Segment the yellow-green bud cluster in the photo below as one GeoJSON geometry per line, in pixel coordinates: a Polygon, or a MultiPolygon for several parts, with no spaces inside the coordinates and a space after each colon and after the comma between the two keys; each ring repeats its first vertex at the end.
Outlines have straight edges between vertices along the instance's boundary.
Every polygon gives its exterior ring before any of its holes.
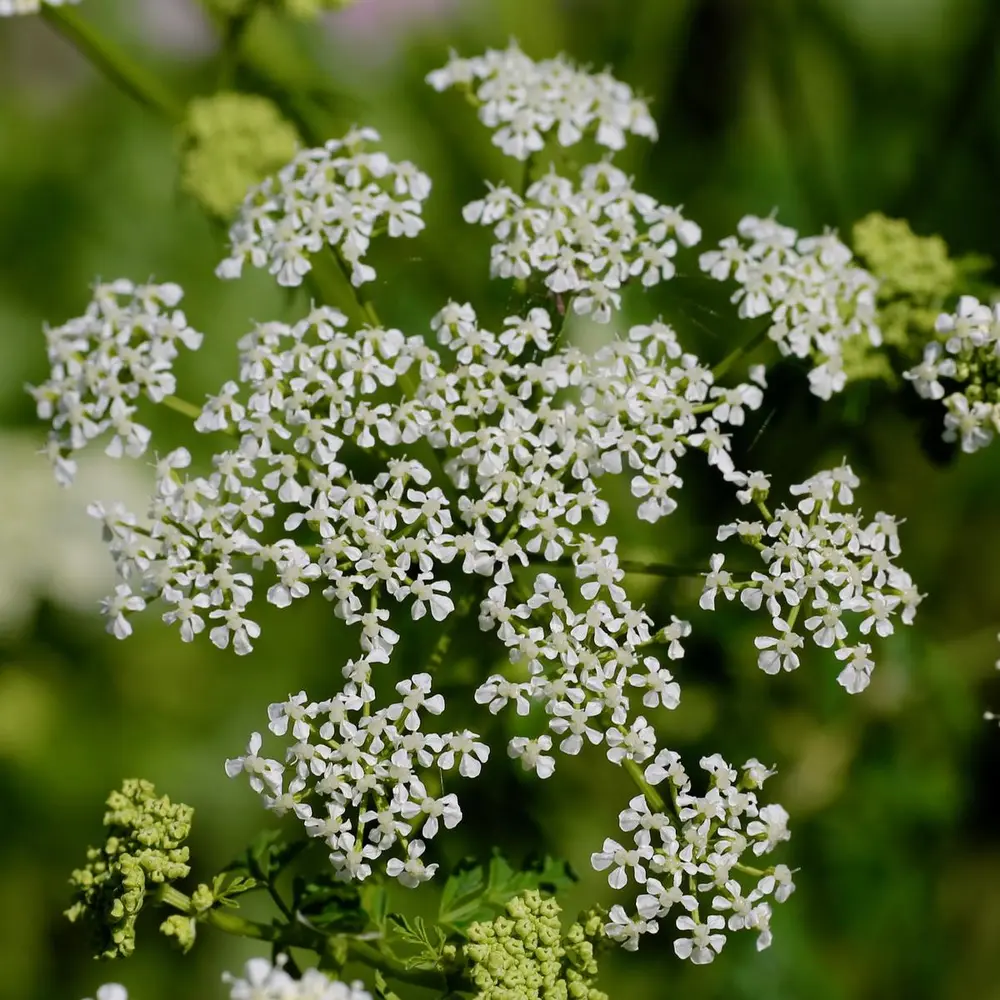
{"type": "Polygon", "coordinates": [[[845,347],[844,356],[845,369],[850,379],[880,379],[894,384],[897,380],[893,369],[907,368],[918,360],[925,346],[935,336],[935,322],[947,299],[954,295],[963,274],[959,263],[950,257],[947,245],[940,236],[918,236],[905,220],[890,218],[880,213],[872,213],[855,224],[853,231],[854,251],[866,268],[878,278],[877,321],[882,332],[884,347],[897,356],[897,365],[892,364],[884,349],[874,349],[859,338],[845,347]]]}
{"type": "Polygon", "coordinates": [[[211,96],[190,101],[183,129],[181,175],[181,186],[219,218],[228,218],[242,202],[248,190],[291,160],[299,145],[297,132],[272,101],[260,96],[230,92],[221,92],[211,96]]]}
{"type": "Polygon", "coordinates": [[[592,984],[598,973],[594,944],[601,939],[603,922],[599,914],[592,914],[572,925],[564,935],[560,918],[561,909],[555,899],[542,897],[538,890],[530,890],[508,901],[505,914],[490,922],[477,922],[470,926],[464,952],[470,963],[468,975],[477,990],[476,1000],[607,1000],[607,996],[592,984]]]}
{"type": "Polygon", "coordinates": [[[183,844],[190,832],[193,810],[188,805],[171,803],[167,796],[157,797],[152,783],[130,778],[124,782],[121,790],[110,793],[103,822],[108,832],[104,847],[88,849],[86,866],[73,872],[70,881],[75,891],[74,903],[65,913],[71,921],[86,920],[92,924],[101,957],[129,956],[135,949],[135,920],[143,904],[149,883],[168,883],[188,876],[189,849],[183,844]]]}

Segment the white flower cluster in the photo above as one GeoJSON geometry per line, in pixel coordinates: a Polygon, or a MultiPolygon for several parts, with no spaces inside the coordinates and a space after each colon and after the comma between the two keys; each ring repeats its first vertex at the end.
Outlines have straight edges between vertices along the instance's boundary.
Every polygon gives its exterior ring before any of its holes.
{"type": "Polygon", "coordinates": [[[594,73],[576,68],[565,56],[534,62],[512,42],[506,50],[488,50],[484,55],[464,60],[453,53],[447,65],[429,74],[426,81],[437,91],[459,86],[476,101],[480,121],[493,131],[493,142],[504,154],[522,161],[541,151],[552,132],[562,147],[574,145],[592,132],[597,144],[616,151],[624,147],[628,133],[656,140],[657,129],[646,102],[635,96],[629,86],[605,72],[594,73]]]}
{"type": "MultiPolygon", "coordinates": [[[[675,754],[658,748],[651,713],[679,705],[680,685],[659,658],[677,661],[691,626],[675,616],[662,628],[626,594],[617,538],[602,532],[611,511],[605,477],[625,478],[639,518],[654,523],[676,509],[682,459],[693,449],[760,507],[765,521],[724,527],[762,552],[769,571],[736,583],[716,555],[701,604],[711,606],[716,591],[770,611],[782,638],[758,638],[764,670],[794,667],[798,609],[810,600],[813,639],[849,661],[840,682],[857,691],[867,682],[868,646],[846,646],[841,612],[863,612],[862,633],[888,634],[892,613],[909,622],[920,597],[893,560],[900,550],[893,520],[880,514],[870,526],[833,506],[850,502],[856,481],[846,466],[796,486],[797,509],[766,511],[767,477],[734,469],[729,432],[762,404],[763,373],[725,388],[662,321],[630,327],[590,352],[559,339],[566,309],[610,323],[628,279],[652,285],[671,277],[678,245],[697,244],[701,231],[677,211],[636,192],[623,172],[604,162],[582,167],[578,186],[551,171],[518,195],[502,185],[464,210],[468,221],[494,227],[493,273],[527,285],[524,315],[509,315],[498,332],[481,325],[472,305],[450,302],[430,320],[433,339],[381,326],[368,305],[369,326],[350,330],[344,313],[323,304],[296,323],[263,322],[239,341],[239,372],[202,406],[194,428],[230,437],[205,475],[188,474],[192,455],[181,447],[158,459],[154,493],[142,519],[120,506],[96,506],[121,582],[103,604],[110,632],[122,639],[132,633],[131,616],[156,599],[185,642],[204,632],[214,645],[246,655],[261,632],[251,608],[257,594],[281,609],[319,589],[339,618],[360,632],[360,656],[344,665],[342,691],[318,702],[302,692],[268,709],[270,731],[290,741],[280,760],[262,756],[263,738],[255,732],[244,755],[228,761],[276,813],[294,812],[312,836],[324,838],[339,877],[362,880],[385,854],[385,872],[410,887],[430,878],[437,866],[423,862],[426,842],[462,819],[457,797],[442,788],[439,771],[478,776],[489,751],[473,732],[424,733],[421,717],[444,711],[430,674],[449,648],[447,625],[423,668],[396,686],[397,699],[376,709],[378,680],[399,641],[398,616],[440,621],[478,607],[481,629],[495,632],[510,664],[479,685],[474,698],[495,713],[510,703],[521,716],[541,705],[545,732],[510,739],[507,752],[544,779],[554,771],[553,746],[572,756],[592,744],[643,790],[620,820],[637,842],[633,851],[610,841],[594,861],[620,886],[629,869],[645,887],[636,918],[615,907],[608,932],[630,947],[680,902],[678,954],[703,963],[721,947],[721,926],[755,929],[766,944],[770,895],[782,900],[792,889],[788,869],[757,870],[741,863],[787,838],[784,809],[756,804],[755,792],[770,772],[752,759],[741,776],[718,756],[702,760],[712,779],[706,796],[694,796],[675,754]],[[698,915],[697,892],[715,892],[704,924],[698,915]],[[654,787],[670,778],[668,802],[654,787]],[[746,896],[738,876],[757,879],[746,896]],[[452,588],[463,575],[458,610],[452,588]]],[[[363,259],[376,232],[415,236],[430,182],[417,169],[366,149],[377,134],[364,128],[297,159],[250,195],[232,232],[233,254],[218,270],[236,278],[245,259],[295,286],[310,268],[309,256],[330,245],[358,286],[375,275],[363,259]]],[[[743,315],[773,314],[772,335],[789,353],[820,351],[830,373],[842,339],[866,329],[867,278],[844,259],[834,236],[803,240],[759,219],[708,268],[719,278],[735,266],[743,315]]],[[[654,134],[645,106],[605,75],[586,78],[563,61],[534,65],[512,49],[432,73],[434,86],[474,82],[501,145],[525,157],[551,128],[565,144],[594,128],[599,141],[616,149],[628,130],[654,134]]],[[[154,401],[174,391],[168,369],[150,368],[140,345],[116,345],[120,325],[104,322],[89,339],[52,353],[53,380],[36,392],[41,416],[53,419],[58,453],[114,428],[111,453],[137,454],[147,447],[100,418],[135,383],[154,401]],[[118,357],[127,348],[128,377],[107,378],[87,359],[103,350],[118,357]],[[80,384],[94,413],[78,419],[80,384]]]]}
{"type": "Polygon", "coordinates": [[[70,485],[78,468],[71,455],[107,431],[114,432],[105,452],[112,457],[138,457],[146,451],[151,435],[149,429],[134,419],[140,396],[157,403],[175,392],[176,381],[172,369],[179,343],[194,351],[200,347],[203,335],[188,326],[184,313],[176,308],[184,293],[175,283],[138,285],[124,279],[97,285],[85,313],[56,328],[46,328],[47,353],[51,371],[49,380],[39,386],[28,388],[35,400],[39,418],[53,425],[46,449],[61,485],[70,485]]]}
{"type": "Polygon", "coordinates": [[[497,583],[480,606],[480,627],[495,630],[507,649],[510,661],[529,677],[517,683],[498,674],[491,677],[476,690],[476,700],[495,714],[512,702],[518,714],[527,715],[532,704],[543,705],[551,735],[512,738],[508,748],[509,756],[520,759],[523,767],[547,779],[554,771],[553,738],[561,752],[575,756],[587,745],[603,745],[608,760],[619,766],[648,759],[655,751],[655,731],[644,715],[633,715],[629,693],[632,689],[648,711],[679,706],[680,686],[652,652],[654,645],[665,645],[667,658],[677,660],[685,654],[680,640],[690,634],[689,624],[676,618],[654,635],[650,616],[626,599],[613,536],[599,543],[584,534],[575,547],[572,564],[586,610],[574,612],[568,595],[551,573],[540,573],[533,582],[533,592],[523,603],[508,602],[509,588],[497,583]]]}
{"type": "Polygon", "coordinates": [[[492,186],[484,198],[467,204],[462,212],[466,221],[492,227],[497,242],[491,247],[491,276],[524,280],[539,276],[552,296],[572,296],[574,313],[591,315],[598,322],[606,323],[621,308],[620,289],[631,279],[639,279],[645,288],[674,277],[677,242],[689,247],[700,241],[701,228],[684,218],[677,208],[661,205],[653,197],[635,191],[627,175],[607,161],[583,166],[578,187],[553,169],[529,186],[523,198],[505,184],[492,186]]]}
{"type": "Polygon", "coordinates": [[[726,931],[756,931],[758,951],[770,945],[771,898],[782,903],[795,890],[791,872],[785,864],[763,869],[743,863],[748,851],[756,860],[789,838],[787,811],[775,804],[759,807],[756,792],[773,772],[754,759],[747,761],[740,773],[717,754],[701,758],[700,766],[710,775],[706,794],[696,795],[677,754],[661,749],[643,771],[648,787],[667,783],[669,804],[660,809],[650,809],[651,793],[634,797],[619,817],[620,830],[632,835],[629,847],[609,837],[590,860],[597,871],[609,870],[608,881],[612,888],[622,891],[631,880],[639,891],[633,914],[619,903],[611,908],[605,933],[628,950],[637,949],[641,935],[656,933],[664,919],[674,915],[674,925],[681,933],[673,942],[675,954],[696,964],[709,964],[726,943],[726,931]],[[748,893],[746,879],[754,880],[748,893]]]}
{"type": "Polygon", "coordinates": [[[320,970],[315,968],[307,969],[299,980],[294,978],[283,969],[287,960],[284,955],[278,955],[274,962],[262,957],[252,958],[246,962],[242,975],[238,977],[228,973],[223,973],[223,982],[230,986],[230,1000],[374,1000],[360,980],[347,983],[331,979],[320,970]]]}
{"type": "Polygon", "coordinates": [[[303,823],[308,836],[324,839],[337,877],[345,881],[366,879],[372,872],[371,865],[390,852],[397,854],[385,862],[385,873],[411,888],[431,878],[439,866],[422,862],[427,842],[443,828],[452,829],[462,820],[461,810],[455,793],[434,795],[427,788],[439,780],[437,775],[456,767],[462,777],[475,778],[490,752],[472,731],[439,734],[421,732],[421,713],[439,715],[446,707],[443,696],[431,694],[431,675],[422,672],[395,685],[400,700],[373,711],[372,663],[389,659],[385,651],[376,650],[344,665],[345,689],[324,702],[308,702],[305,691],[268,707],[269,731],[290,741],[283,762],[260,756],[262,738],[253,732],[245,755],[225,762],[230,778],[245,772],[254,791],[262,796],[266,807],[280,816],[292,811],[303,823]]]}
{"type": "Polygon", "coordinates": [[[372,623],[371,647],[384,646],[389,608],[364,611],[361,593],[410,603],[412,618],[444,619],[455,607],[439,568],[460,556],[463,572],[511,582],[510,565],[537,556],[555,562],[577,541],[584,516],[601,525],[609,512],[595,479],[629,469],[640,518],[653,522],[676,508],[673,492],[682,485],[676,464],[689,448],[701,449],[724,474],[733,471],[725,423],[737,425],[763,398],[757,385],[718,388],[697,358],[681,351],[673,331],[660,322],[631,329],[627,340],[607,344],[591,356],[567,344],[540,362],[518,362],[518,355],[551,342],[550,317],[538,308],[525,319],[510,316],[500,336],[479,327],[471,306],[449,305],[431,321],[447,357],[399,331],[368,328],[347,332],[344,314],[322,306],[294,326],[267,322],[241,340],[240,383],[231,382],[207,402],[195,426],[201,431],[227,431],[239,443],[214,457],[211,476],[183,477],[191,455],[181,448],[159,459],[156,490],[144,521],[118,507],[92,506],[91,513],[103,521],[122,582],[106,603],[110,631],[123,639],[132,632],[128,616],[156,596],[168,606],[163,616],[189,642],[212,621],[211,642],[247,654],[260,627],[245,614],[255,593],[251,568],[270,568],[274,575],[266,600],[281,608],[307,595],[316,580],[347,623],[372,623]],[[384,456],[384,470],[369,484],[351,478],[340,454],[347,441],[384,456]],[[450,488],[462,494],[454,504],[423,463],[387,449],[413,448],[422,438],[442,455],[450,488]],[[402,379],[413,392],[394,403],[372,400],[402,379]],[[266,545],[261,539],[273,519],[284,526],[284,535],[266,545]],[[572,385],[579,396],[556,402],[556,393],[572,385]]]}
{"type": "MultiPolygon", "coordinates": [[[[330,979],[326,974],[315,968],[306,970],[300,979],[296,979],[284,970],[287,958],[280,954],[273,963],[265,958],[251,958],[246,962],[241,977],[224,972],[222,981],[230,987],[229,1000],[373,1000],[361,981],[355,981],[350,984],[330,979]]],[[[128,993],[124,986],[110,982],[97,989],[96,1000],[128,1000],[128,993]]]]}
{"type": "Polygon", "coordinates": [[[939,339],[927,344],[921,363],[903,374],[923,399],[942,400],[945,410],[943,439],[950,442],[959,441],[963,452],[971,453],[988,445],[1000,430],[1000,305],[989,306],[970,296],[961,296],[955,314],[941,314],[935,324],[939,339]],[[942,381],[956,385],[954,391],[947,391],[942,381]]]}
{"type": "Polygon", "coordinates": [[[789,488],[792,496],[802,497],[792,509],[783,505],[771,513],[766,505],[770,482],[759,472],[731,477],[744,488],[737,495],[741,502],[757,504],[764,520],[732,522],[719,528],[718,541],[733,537],[759,551],[768,572],[751,572],[749,580],[738,581],[725,567],[723,554],[713,554],[700,602],[702,609],[713,610],[718,592],[730,601],[737,596],[751,611],[766,607],[778,636],[757,636],[758,667],[769,674],[797,669],[804,637],[793,628],[803,612],[805,629],[818,647],[833,648],[843,667],[837,679],[846,690],[855,694],[867,688],[874,664],[868,642],[851,640],[845,613],[862,616],[858,628],[863,637],[892,635],[896,615],[906,625],[912,624],[921,596],[908,573],[894,563],[901,551],[897,520],[881,511],[866,525],[859,512],[836,509],[853,503],[853,491],[860,482],[846,463],[789,488]]]}
{"type": "Polygon", "coordinates": [[[391,237],[415,237],[425,226],[420,212],[432,186],[428,177],[408,161],[393,163],[384,152],[369,148],[381,138],[373,128],[359,128],[319,148],[302,150],[280,171],[249,192],[229,233],[230,255],[219,264],[216,274],[223,279],[238,278],[247,259],[256,268],[266,268],[282,286],[298,286],[312,267],[311,256],[330,246],[350,269],[350,279],[356,287],[375,278],[375,269],[363,262],[373,237],[385,231],[391,237]]]}
{"type": "Polygon", "coordinates": [[[0,0],[0,17],[4,17],[38,13],[43,5],[52,6],[61,6],[80,2],[80,0],[0,0]]]}
{"type": "Polygon", "coordinates": [[[773,218],[745,217],[738,224],[738,236],[723,238],[718,249],[701,254],[700,268],[720,282],[732,278],[741,286],[732,297],[742,319],[770,315],[769,337],[776,342],[782,354],[812,359],[816,366],[808,373],[811,392],[826,400],[846,386],[842,352],[844,341],[863,334],[877,347],[882,340],[875,309],[876,280],[870,273],[852,263],[852,252],[830,231],[821,236],[799,238],[795,230],[777,223],[773,218]]]}

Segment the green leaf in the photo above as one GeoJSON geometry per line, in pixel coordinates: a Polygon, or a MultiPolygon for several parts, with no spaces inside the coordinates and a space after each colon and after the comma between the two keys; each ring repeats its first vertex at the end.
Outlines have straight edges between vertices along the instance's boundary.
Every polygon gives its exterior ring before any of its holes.
{"type": "Polygon", "coordinates": [[[361,897],[357,887],[337,881],[333,875],[319,874],[308,879],[301,877],[295,879],[293,885],[293,909],[317,929],[330,933],[358,933],[369,925],[369,915],[362,906],[361,897]]]}
{"type": "Polygon", "coordinates": [[[469,860],[459,863],[445,884],[439,909],[439,920],[441,924],[461,932],[471,923],[490,919],[503,908],[509,899],[529,889],[536,889],[553,895],[576,881],[576,876],[567,862],[557,860],[547,856],[541,859],[528,860],[520,870],[514,869],[500,853],[495,851],[485,874],[482,867],[469,860]]]}
{"type": "Polygon", "coordinates": [[[232,877],[226,884],[226,873],[221,873],[213,878],[212,892],[217,904],[233,907],[239,905],[234,901],[234,897],[261,887],[258,881],[251,877],[237,875],[232,877]]]}
{"type": "Polygon", "coordinates": [[[266,830],[255,837],[243,855],[225,868],[227,872],[242,872],[260,882],[266,883],[271,881],[308,845],[308,841],[304,839],[288,842],[284,837],[283,832],[276,830],[266,830]]]}
{"type": "Polygon", "coordinates": [[[417,954],[403,959],[403,963],[408,969],[423,968],[438,968],[441,964],[447,943],[447,937],[437,925],[433,929],[433,939],[423,918],[419,917],[410,918],[398,913],[390,913],[388,919],[396,936],[404,943],[417,948],[417,954]]]}

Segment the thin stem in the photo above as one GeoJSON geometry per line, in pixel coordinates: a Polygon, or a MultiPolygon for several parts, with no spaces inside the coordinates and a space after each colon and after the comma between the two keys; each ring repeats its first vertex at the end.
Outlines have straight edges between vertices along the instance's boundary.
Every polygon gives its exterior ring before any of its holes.
{"type": "MultiPolygon", "coordinates": [[[[618,566],[628,574],[653,576],[668,578],[702,578],[709,572],[705,568],[683,567],[661,562],[645,562],[640,560],[624,559],[618,559],[618,566]]],[[[551,562],[545,560],[544,564],[550,566],[554,564],[563,567],[574,567],[572,557],[564,556],[551,562]]]]}
{"type": "Polygon", "coordinates": [[[266,924],[244,918],[228,910],[213,908],[201,914],[192,913],[190,897],[171,886],[165,885],[158,890],[157,896],[160,901],[180,911],[196,917],[220,931],[234,936],[269,942],[284,947],[298,947],[323,955],[338,944],[346,944],[347,958],[380,970],[399,981],[441,990],[446,986],[446,977],[434,969],[409,969],[400,961],[369,944],[349,937],[331,936],[325,935],[302,924],[293,923],[280,925],[266,924]]]}
{"type": "Polygon", "coordinates": [[[738,360],[751,353],[763,342],[767,339],[770,327],[767,326],[763,328],[748,341],[734,350],[712,369],[713,378],[717,379],[724,375],[738,360]]]}
{"type": "Polygon", "coordinates": [[[174,125],[183,119],[183,109],[157,79],[148,74],[143,67],[117,48],[71,8],[64,5],[56,6],[42,4],[41,16],[117,87],[144,106],[152,110],[174,125]]]}
{"type": "Polygon", "coordinates": [[[171,409],[193,420],[197,420],[200,416],[202,411],[200,407],[176,396],[165,396],[161,403],[171,409]]]}
{"type": "Polygon", "coordinates": [[[660,812],[665,808],[665,801],[656,789],[646,781],[641,768],[634,760],[627,759],[622,762],[624,768],[646,799],[653,811],[660,812]]]}

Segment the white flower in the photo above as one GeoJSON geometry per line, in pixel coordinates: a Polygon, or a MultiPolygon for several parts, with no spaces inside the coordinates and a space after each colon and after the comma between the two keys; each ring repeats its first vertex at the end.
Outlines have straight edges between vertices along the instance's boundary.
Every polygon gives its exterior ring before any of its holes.
{"type": "Polygon", "coordinates": [[[466,60],[454,55],[446,66],[430,73],[426,81],[438,92],[454,86],[468,88],[479,109],[479,119],[493,131],[493,142],[507,155],[522,160],[543,148],[546,138],[552,135],[562,147],[580,142],[586,134],[592,134],[598,144],[617,151],[623,147],[628,133],[656,139],[656,126],[645,102],[635,97],[628,86],[605,73],[592,73],[577,69],[563,56],[535,63],[512,42],[506,50],[489,50],[483,55],[466,60]]]}
{"type": "Polygon", "coordinates": [[[614,904],[609,913],[610,922],[604,926],[604,932],[612,940],[619,942],[625,950],[633,951],[637,950],[639,936],[648,933],[656,933],[658,926],[657,922],[647,920],[638,915],[634,918],[629,917],[622,905],[614,904]]]}
{"type": "Polygon", "coordinates": [[[738,225],[738,236],[725,238],[717,249],[701,254],[700,268],[717,280],[735,280],[739,287],[732,297],[741,317],[752,318],[770,313],[771,325],[768,333],[783,354],[812,359],[816,363],[809,375],[810,390],[824,400],[843,389],[846,383],[842,354],[844,341],[864,335],[874,347],[882,344],[875,314],[876,278],[853,263],[851,251],[832,233],[799,239],[796,232],[771,220],[746,215],[738,225]]]}
{"type": "Polygon", "coordinates": [[[712,962],[716,954],[721,952],[726,940],[725,934],[718,932],[725,928],[725,918],[712,913],[703,923],[696,922],[692,917],[684,915],[677,918],[676,925],[678,930],[690,932],[690,936],[677,938],[674,942],[674,951],[680,959],[690,959],[693,964],[707,964],[712,962]]]}
{"type": "Polygon", "coordinates": [[[629,850],[610,838],[604,840],[603,851],[592,853],[591,860],[592,867],[597,871],[603,871],[614,865],[608,876],[609,885],[615,889],[622,889],[628,881],[628,870],[631,869],[636,883],[646,883],[646,870],[643,863],[653,857],[653,850],[649,842],[649,835],[643,831],[636,834],[637,846],[629,850]]]}
{"type": "MultiPolygon", "coordinates": [[[[96,993],[96,1000],[128,1000],[128,993],[125,987],[120,984],[114,983],[110,983],[100,986],[96,993]]],[[[4,12],[0,4],[0,15],[4,12]]]]}
{"type": "Polygon", "coordinates": [[[534,739],[523,737],[515,737],[510,740],[508,747],[508,755],[515,759],[520,759],[523,768],[527,771],[535,771],[539,778],[546,779],[554,773],[555,765],[554,758],[547,755],[547,751],[551,750],[552,744],[551,737],[544,734],[534,739]]]}
{"type": "Polygon", "coordinates": [[[409,162],[394,163],[382,152],[370,150],[379,139],[378,133],[370,128],[352,131],[320,148],[301,150],[287,166],[249,192],[229,235],[231,255],[220,263],[216,273],[223,278],[238,278],[247,260],[255,267],[266,267],[282,286],[298,286],[312,267],[310,257],[329,245],[350,268],[350,281],[356,286],[375,279],[375,270],[363,261],[377,227],[384,224],[389,237],[414,237],[423,229],[422,204],[430,192],[430,181],[409,162]]]}
{"type": "Polygon", "coordinates": [[[386,874],[390,877],[397,878],[400,883],[409,888],[415,888],[422,882],[430,880],[438,869],[438,864],[425,865],[421,858],[425,850],[425,843],[419,839],[410,842],[408,849],[408,856],[405,862],[397,858],[391,858],[386,865],[386,874]]]}

